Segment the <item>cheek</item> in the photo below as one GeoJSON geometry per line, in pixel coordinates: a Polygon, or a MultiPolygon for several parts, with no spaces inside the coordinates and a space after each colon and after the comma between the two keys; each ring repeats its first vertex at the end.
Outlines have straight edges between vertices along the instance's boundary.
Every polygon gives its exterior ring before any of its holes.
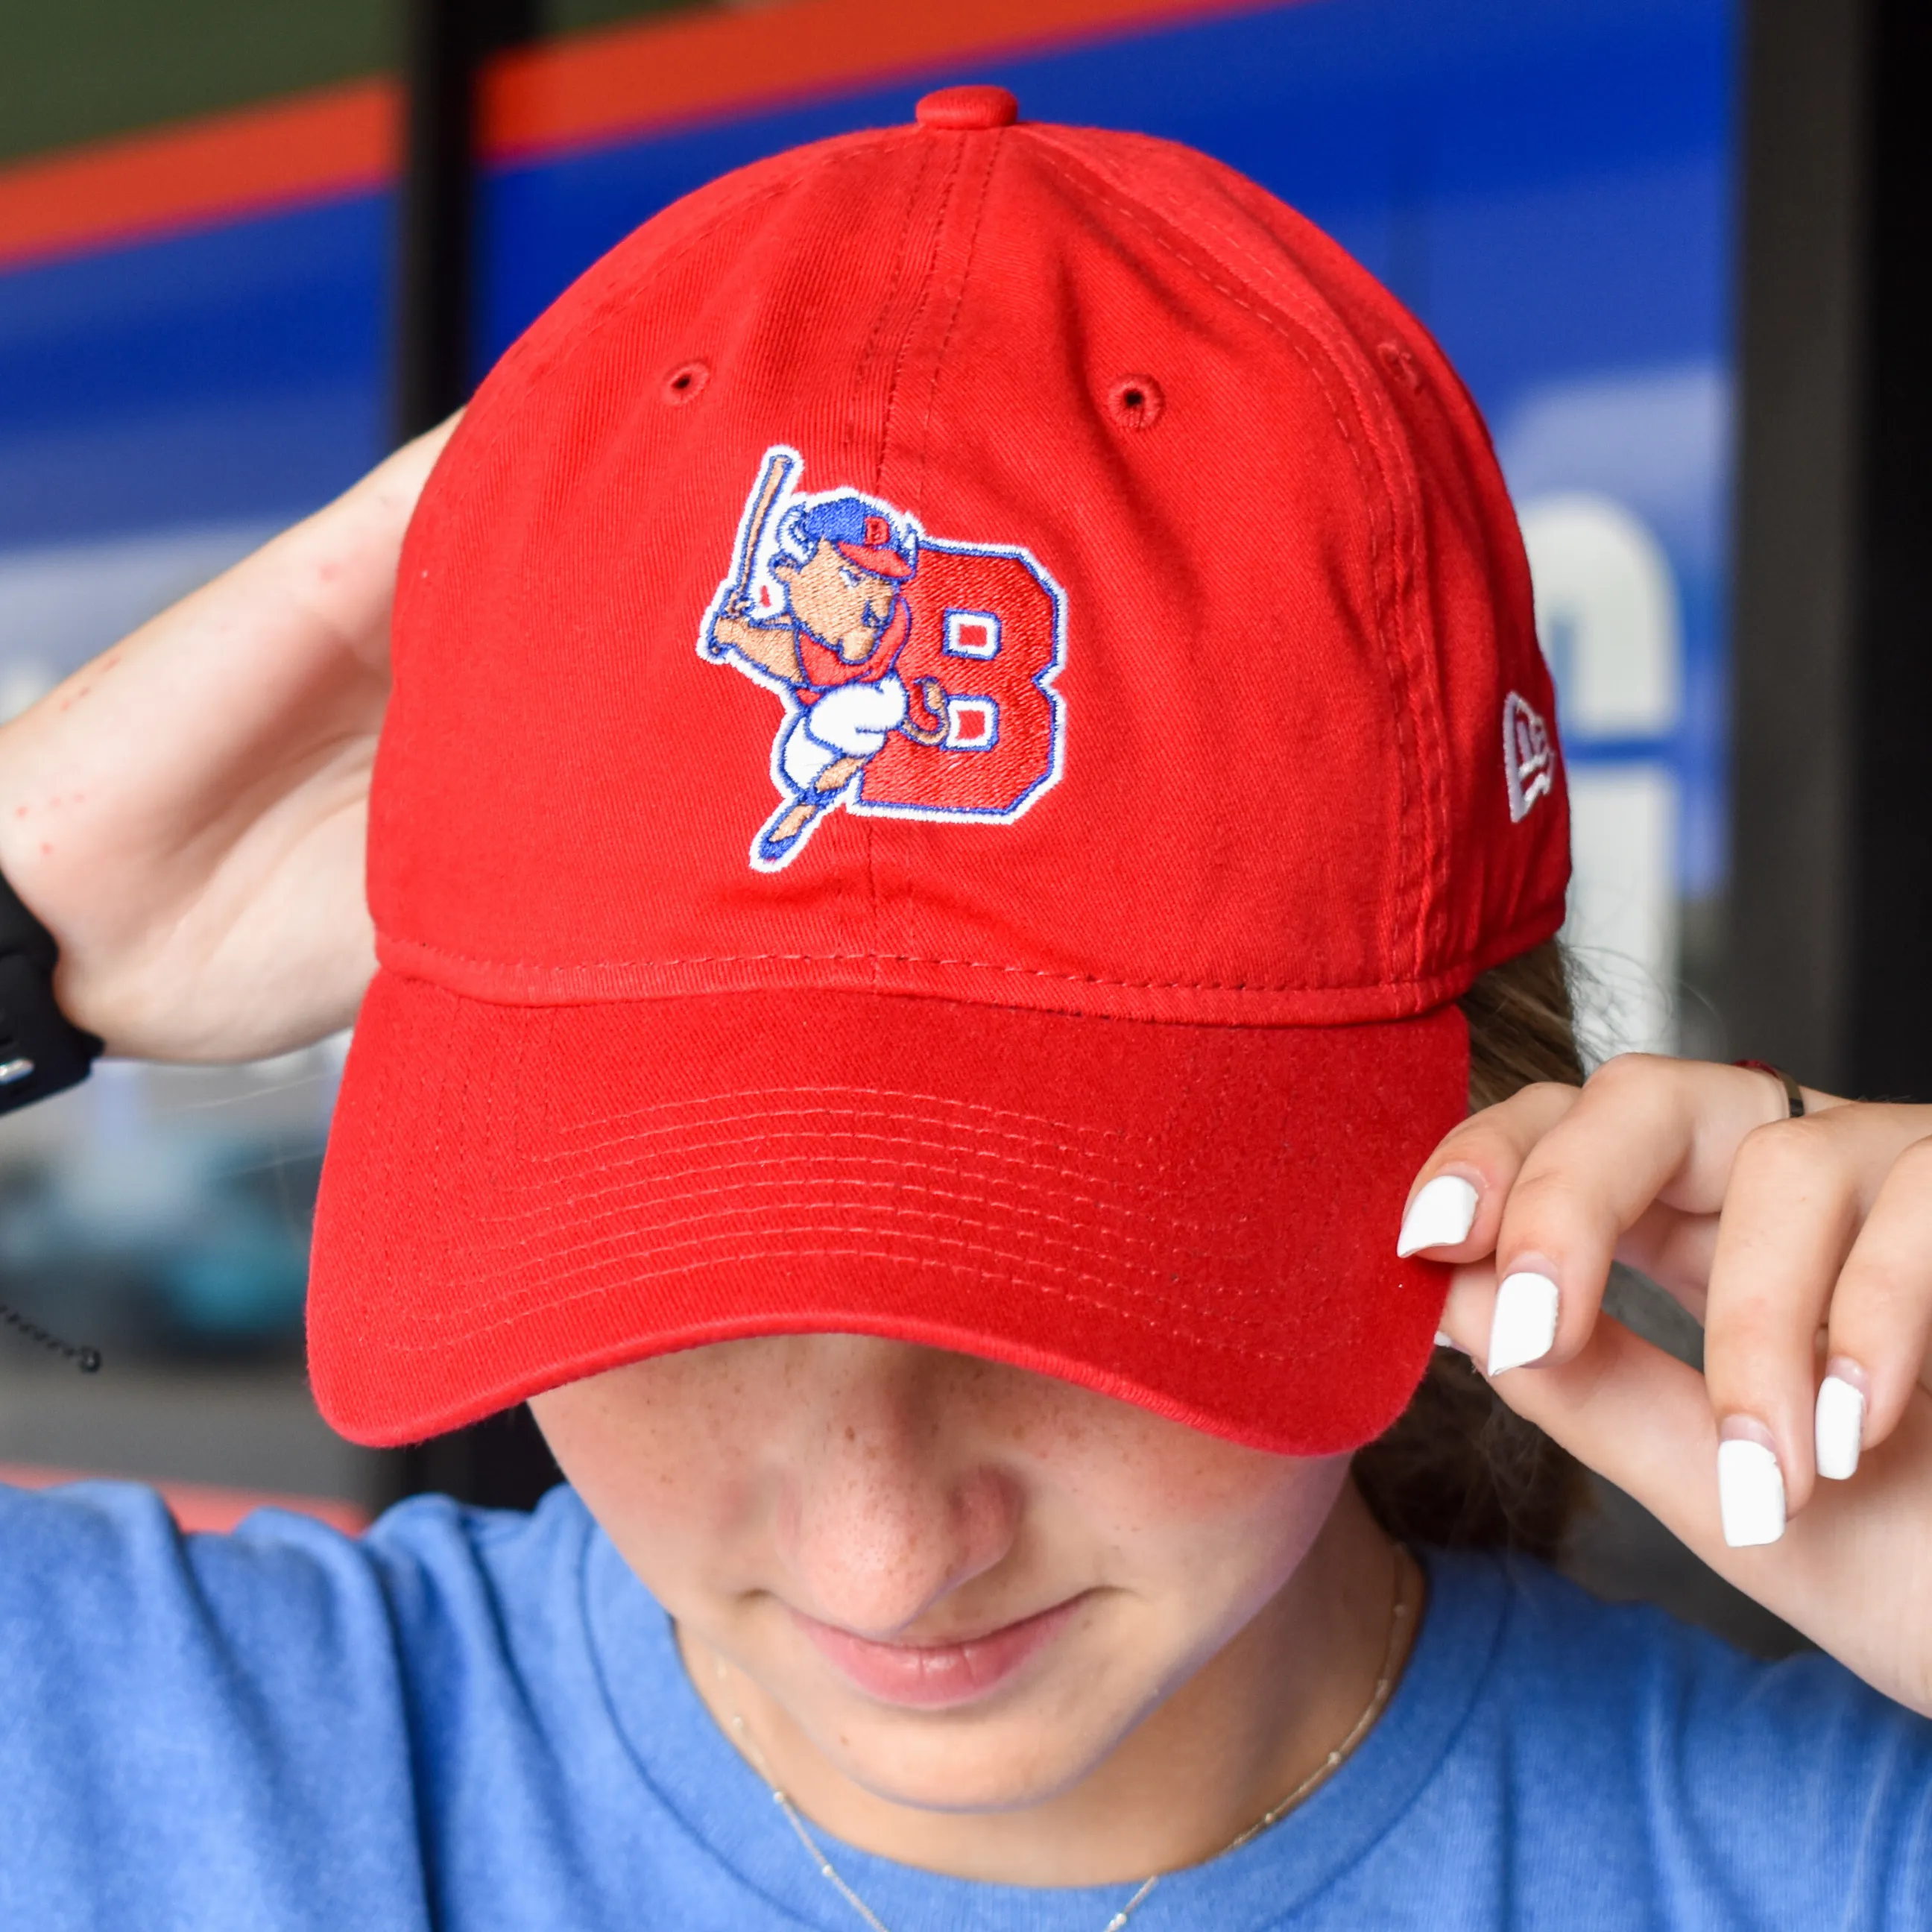
{"type": "Polygon", "coordinates": [[[723,1546],[750,1514],[754,1473],[744,1450],[742,1394],[714,1373],[694,1372],[688,1358],[670,1357],[615,1370],[536,1397],[530,1405],[560,1468],[634,1567],[646,1560],[652,1569],[723,1546]]]}
{"type": "Polygon", "coordinates": [[[1048,1426],[1036,1430],[1033,1450],[1051,1477],[1041,1499],[1048,1508],[1080,1519],[1090,1534],[1105,1540],[1125,1580],[1216,1576],[1241,1596],[1252,1586],[1271,1592],[1292,1574],[1330,1513],[1346,1479],[1348,1458],[1300,1459],[1272,1455],[1227,1442],[1140,1411],[1094,1397],[1092,1403],[1064,1404],[1048,1426]]]}

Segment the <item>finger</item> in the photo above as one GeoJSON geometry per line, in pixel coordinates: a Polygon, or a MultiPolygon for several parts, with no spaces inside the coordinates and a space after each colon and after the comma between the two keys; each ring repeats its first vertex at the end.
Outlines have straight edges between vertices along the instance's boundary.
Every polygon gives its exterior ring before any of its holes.
{"type": "MultiPolygon", "coordinates": [[[[1924,1133],[1924,1110],[1898,1106],[1828,1105],[1823,1112],[1777,1122],[1753,1134],[1738,1152],[1720,1225],[1707,1305],[1705,1370],[1714,1412],[1725,1433],[1759,1442],[1776,1458],[1791,1510],[1802,1508],[1814,1484],[1820,1384],[1815,1345],[1862,1221],[1873,1209],[1900,1156],[1924,1133]]],[[[1857,1368],[1825,1394],[1826,1432],[1835,1464],[1844,1461],[1844,1433],[1854,1418],[1862,1362],[1846,1352],[1857,1368]]],[[[1916,1322],[1907,1316],[1908,1330],[1880,1353],[1892,1368],[1910,1348],[1916,1356],[1903,1379],[1889,1382],[1888,1416],[1894,1420],[1924,1354],[1916,1322]]],[[[1892,1314],[1884,1283],[1898,1278],[1888,1261],[1870,1282],[1876,1319],[1892,1314]]],[[[1868,1352],[1882,1338],[1869,1326],[1863,1332],[1868,1352]]],[[[1924,1171],[1915,1160],[1906,1185],[1924,1171]]]]}
{"type": "Polygon", "coordinates": [[[1396,1244],[1400,1257],[1426,1252],[1449,1261],[1472,1261],[1492,1252],[1505,1196],[1530,1150],[1577,1101],[1579,1089],[1552,1083],[1538,1083],[1458,1124],[1438,1145],[1413,1182],[1396,1244]]]}
{"type": "Polygon", "coordinates": [[[1932,1138],[1908,1145],[1888,1173],[1839,1276],[1831,1298],[1826,1370],[1814,1408],[1813,1438],[1818,1474],[1838,1480],[1848,1478],[1856,1471],[1862,1448],[1884,1442],[1894,1430],[1925,1372],[1932,1340],[1932,1138]]]}
{"type": "MultiPolygon", "coordinates": [[[[1611,1318],[1598,1322],[1583,1349],[1532,1376],[1508,1376],[1493,1384],[1504,1400],[1592,1468],[1640,1503],[1718,1573],[1783,1614],[1779,1577],[1797,1539],[1778,1546],[1735,1546],[1728,1540],[1718,1476],[1718,1430],[1700,1376],[1611,1318]]],[[[1480,1282],[1465,1286],[1471,1304],[1480,1299],[1480,1282]]],[[[1456,1310],[1467,1321],[1474,1308],[1456,1310]]]]}
{"type": "MultiPolygon", "coordinates": [[[[1714,1468],[1718,1431],[1700,1375],[1610,1318],[1597,1322],[1584,1348],[1564,1362],[1552,1364],[1532,1376],[1507,1374],[1491,1384],[1504,1401],[1588,1466],[1642,1503],[1682,1540],[1728,1574],[1733,1574],[1724,1537],[1714,1468]]],[[[1478,1264],[1456,1270],[1443,1316],[1444,1330],[1460,1343],[1480,1342],[1486,1337],[1497,1282],[1493,1266],[1478,1264]]]]}
{"type": "MultiPolygon", "coordinates": [[[[1600,1474],[1637,1500],[1714,1570],[1774,1609],[1780,1607],[1775,1581],[1784,1550],[1750,1540],[1732,1542],[1740,1512],[1736,1496],[1726,1497],[1719,1465],[1720,1432],[1701,1376],[1610,1318],[1598,1322],[1584,1347],[1566,1361],[1552,1364],[1532,1376],[1507,1375],[1492,1384],[1506,1402],[1600,1474]]],[[[1480,1298],[1480,1283],[1463,1286],[1467,1300],[1455,1313],[1466,1326],[1480,1298]]]]}
{"type": "Polygon", "coordinates": [[[1704,1318],[1707,1286],[1718,1228],[1715,1215],[1690,1213],[1654,1202],[1624,1233],[1616,1246],[1615,1258],[1662,1288],[1700,1324],[1704,1318]]]}
{"type": "Polygon", "coordinates": [[[1772,1114],[1774,1088],[1760,1075],[1707,1064],[1634,1054],[1613,1058],[1593,1075],[1574,1107],[1528,1153],[1505,1204],[1496,1246],[1501,1278],[1487,1360],[1490,1373],[1574,1358],[1587,1342],[1619,1243],[1656,1202],[1684,1212],[1711,1212],[1723,1201],[1735,1149],[1772,1114]]]}
{"type": "Polygon", "coordinates": [[[1750,1135],[1738,1150],[1719,1227],[1706,1312],[1705,1376],[1720,1432],[1735,1442],[1754,1442],[1774,1456],[1788,1509],[1795,1514],[1810,1497],[1814,1478],[1813,1437],[1816,1336],[1826,1317],[1832,1288],[1856,1233],[1860,1212],[1858,1176],[1843,1136],[1834,1132],[1828,1118],[1778,1121],[1750,1135]]]}
{"type": "Polygon", "coordinates": [[[1463,1264],[1454,1269],[1436,1336],[1437,1345],[1451,1346],[1479,1364],[1482,1361],[1491,1323],[1496,1282],[1494,1266],[1486,1261],[1463,1264]]]}
{"type": "MultiPolygon", "coordinates": [[[[1894,1440],[1874,1456],[1858,1488],[1821,1499],[1774,1544],[1736,1546],[1727,1540],[1717,1463],[1719,1433],[1701,1376],[1608,1318],[1598,1323],[1586,1348],[1570,1362],[1492,1384],[1507,1404],[1646,1508],[1712,1570],[1815,1641],[1882,1690],[1920,1711],[1932,1710],[1932,1695],[1916,1636],[1932,1573],[1927,1556],[1922,1470],[1932,1452],[1932,1396],[1912,1395],[1894,1440]]],[[[1466,1269],[1450,1294],[1451,1314],[1464,1322],[1480,1314],[1483,1270],[1466,1269]]]]}

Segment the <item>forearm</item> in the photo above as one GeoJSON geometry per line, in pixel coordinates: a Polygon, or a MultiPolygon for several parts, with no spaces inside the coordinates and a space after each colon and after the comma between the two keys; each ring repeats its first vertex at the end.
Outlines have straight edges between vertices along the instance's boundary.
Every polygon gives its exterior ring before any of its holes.
{"type": "Polygon", "coordinates": [[[70,1019],[107,1040],[110,1051],[170,1058],[224,1059],[275,1052],[344,1024],[358,1000],[371,956],[361,877],[368,772],[388,693],[389,611],[404,534],[423,484],[453,424],[446,424],[398,452],[340,497],[123,640],[0,732],[0,868],[61,947],[57,994],[70,1019]]]}

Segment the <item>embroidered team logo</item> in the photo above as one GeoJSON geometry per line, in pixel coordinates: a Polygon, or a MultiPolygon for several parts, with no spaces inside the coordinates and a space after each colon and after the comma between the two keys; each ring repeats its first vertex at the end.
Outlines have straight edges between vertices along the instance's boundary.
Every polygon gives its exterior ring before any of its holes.
{"type": "Polygon", "coordinates": [[[1502,716],[1505,775],[1511,822],[1521,823],[1539,799],[1551,790],[1554,778],[1554,754],[1544,719],[1520,695],[1512,691],[1506,698],[1502,716]]]}
{"type": "Polygon", "coordinates": [[[751,865],[776,872],[794,860],[829,811],[925,820],[1012,822],[1058,778],[1063,754],[1063,704],[1051,683],[1064,658],[1064,598],[1057,584],[1024,549],[928,537],[912,517],[856,491],[799,492],[802,458],[779,446],[767,451],[740,523],[731,568],[706,614],[698,644],[701,657],[731,665],[778,695],[784,706],[770,760],[779,806],[752,842],[751,865]]]}

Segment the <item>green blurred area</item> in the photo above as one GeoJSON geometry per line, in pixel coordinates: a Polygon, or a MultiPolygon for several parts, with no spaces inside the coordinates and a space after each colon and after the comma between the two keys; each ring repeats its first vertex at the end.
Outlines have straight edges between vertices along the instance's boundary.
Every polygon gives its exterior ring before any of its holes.
{"type": "MultiPolygon", "coordinates": [[[[392,70],[402,39],[402,0],[0,0],[0,160],[17,158],[392,70]]],[[[539,33],[553,37],[692,5],[694,0],[542,0],[536,10],[539,33]]]]}

